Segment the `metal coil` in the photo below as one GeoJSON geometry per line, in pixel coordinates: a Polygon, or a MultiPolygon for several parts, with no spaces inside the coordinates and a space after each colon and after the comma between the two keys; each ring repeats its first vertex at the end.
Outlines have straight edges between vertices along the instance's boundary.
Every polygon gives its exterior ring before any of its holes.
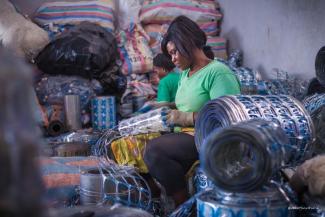
{"type": "Polygon", "coordinates": [[[285,165],[291,160],[292,148],[286,135],[278,124],[261,119],[255,119],[253,120],[245,121],[225,128],[212,131],[208,137],[204,141],[200,154],[200,161],[204,170],[209,178],[220,188],[227,191],[238,192],[247,192],[258,189],[266,183],[272,175],[276,173],[281,167],[285,165]]]}
{"type": "Polygon", "coordinates": [[[259,118],[271,121],[278,124],[285,132],[289,139],[291,145],[297,149],[293,155],[292,163],[300,161],[311,148],[311,144],[314,140],[315,136],[314,126],[308,113],[300,103],[291,96],[281,95],[271,95],[267,96],[255,95],[251,96],[245,95],[239,95],[235,96],[225,96],[208,102],[200,111],[197,118],[195,126],[195,141],[199,152],[203,142],[203,141],[213,130],[229,126],[233,124],[247,120],[259,118]]]}
{"type": "Polygon", "coordinates": [[[306,98],[303,102],[304,106],[306,109],[311,115],[319,109],[324,106],[325,106],[325,94],[315,94],[311,96],[306,98]]]}
{"type": "Polygon", "coordinates": [[[209,191],[202,195],[197,199],[197,216],[200,217],[212,216],[215,217],[227,217],[246,216],[265,217],[263,216],[281,217],[285,217],[292,216],[288,209],[289,205],[277,189],[276,187],[270,186],[266,186],[261,190],[249,193],[230,193],[219,190],[213,190],[209,191]]]}
{"type": "Polygon", "coordinates": [[[304,100],[304,105],[307,111],[309,111],[313,122],[315,127],[316,135],[316,140],[314,144],[315,144],[314,151],[315,154],[320,154],[325,152],[325,94],[316,94],[314,95],[309,97],[304,100]]]}

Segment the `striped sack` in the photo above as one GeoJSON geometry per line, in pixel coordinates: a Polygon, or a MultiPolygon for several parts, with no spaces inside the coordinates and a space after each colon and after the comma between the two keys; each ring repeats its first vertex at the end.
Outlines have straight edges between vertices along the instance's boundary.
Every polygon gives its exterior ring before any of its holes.
{"type": "Polygon", "coordinates": [[[120,58],[122,61],[122,65],[121,70],[124,75],[129,75],[133,73],[137,74],[142,73],[147,73],[153,70],[153,58],[151,50],[148,44],[149,36],[145,32],[141,26],[137,24],[131,24],[127,31],[122,31],[117,35],[118,45],[119,43],[118,50],[120,54],[120,58]]]}
{"type": "Polygon", "coordinates": [[[145,0],[139,14],[139,20],[144,24],[169,24],[172,20],[178,16],[183,15],[187,16],[198,24],[203,31],[208,35],[217,35],[219,32],[218,23],[221,19],[222,15],[219,10],[219,5],[216,1],[212,0],[153,0],[145,0]]]}
{"type": "Polygon", "coordinates": [[[76,189],[80,184],[80,172],[83,170],[96,167],[98,166],[98,162],[97,158],[93,157],[42,157],[40,159],[42,179],[46,188],[46,192],[45,196],[47,200],[47,205],[51,207],[59,207],[72,205],[74,199],[77,195],[76,189]]]}
{"type": "Polygon", "coordinates": [[[211,47],[213,52],[215,56],[216,57],[221,58],[227,60],[228,57],[227,52],[227,42],[225,38],[219,37],[208,37],[207,40],[207,45],[211,47]]]}
{"type": "Polygon", "coordinates": [[[114,16],[115,12],[115,2],[112,0],[95,0],[91,1],[69,2],[51,2],[42,4],[38,9],[34,15],[33,19],[36,23],[45,28],[50,28],[54,26],[58,27],[64,25],[75,25],[79,24],[84,21],[88,21],[99,25],[103,27],[110,32],[114,32],[115,28],[114,26],[115,18],[114,16]]]}
{"type": "Polygon", "coordinates": [[[155,56],[160,53],[162,52],[161,49],[161,42],[165,33],[167,32],[168,26],[167,24],[162,25],[158,24],[149,24],[144,26],[144,29],[147,34],[150,37],[149,46],[150,47],[153,54],[153,56],[155,56]]]}

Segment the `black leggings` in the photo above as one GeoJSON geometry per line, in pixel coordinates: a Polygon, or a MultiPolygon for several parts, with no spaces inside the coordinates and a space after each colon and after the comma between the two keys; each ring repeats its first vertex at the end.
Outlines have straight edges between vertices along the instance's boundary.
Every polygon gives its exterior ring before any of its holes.
{"type": "Polygon", "coordinates": [[[162,184],[165,188],[168,195],[170,195],[186,188],[186,183],[185,176],[187,172],[198,158],[198,153],[195,144],[194,137],[185,133],[174,133],[163,135],[148,142],[145,152],[144,156],[144,160],[149,170],[149,173],[162,184]]]}

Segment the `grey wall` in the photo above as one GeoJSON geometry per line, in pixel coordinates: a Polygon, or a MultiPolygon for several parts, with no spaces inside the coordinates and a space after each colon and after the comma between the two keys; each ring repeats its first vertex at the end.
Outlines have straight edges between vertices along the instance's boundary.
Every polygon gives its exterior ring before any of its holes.
{"type": "MultiPolygon", "coordinates": [[[[230,51],[236,48],[241,49],[244,53],[244,65],[259,70],[263,76],[270,78],[274,76],[273,68],[278,68],[307,79],[313,77],[315,73],[314,64],[316,52],[325,44],[325,0],[216,0],[220,3],[224,16],[221,35],[228,39],[230,51]]],[[[25,14],[31,14],[43,1],[54,1],[52,0],[11,0],[25,14]]],[[[79,1],[77,0],[68,0],[71,1],[79,1]]]]}
{"type": "Polygon", "coordinates": [[[325,0],[225,0],[218,0],[222,9],[224,16],[221,35],[229,39],[229,46],[230,50],[237,48],[241,49],[244,53],[244,65],[250,67],[260,70],[262,74],[267,77],[273,77],[272,68],[279,68],[304,78],[312,78],[315,74],[314,63],[316,54],[321,47],[325,45],[325,0]]]}

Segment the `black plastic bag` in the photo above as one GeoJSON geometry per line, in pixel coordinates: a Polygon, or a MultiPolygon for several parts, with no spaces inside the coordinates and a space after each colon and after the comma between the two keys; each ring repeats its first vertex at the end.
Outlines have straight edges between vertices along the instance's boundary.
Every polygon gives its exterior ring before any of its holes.
{"type": "Polygon", "coordinates": [[[36,62],[39,68],[45,73],[55,75],[59,74],[68,75],[77,75],[89,78],[99,78],[104,69],[113,62],[115,62],[117,56],[117,44],[113,35],[100,26],[89,22],[83,22],[79,25],[72,27],[55,38],[51,43],[46,46],[36,59],[36,62]]]}

